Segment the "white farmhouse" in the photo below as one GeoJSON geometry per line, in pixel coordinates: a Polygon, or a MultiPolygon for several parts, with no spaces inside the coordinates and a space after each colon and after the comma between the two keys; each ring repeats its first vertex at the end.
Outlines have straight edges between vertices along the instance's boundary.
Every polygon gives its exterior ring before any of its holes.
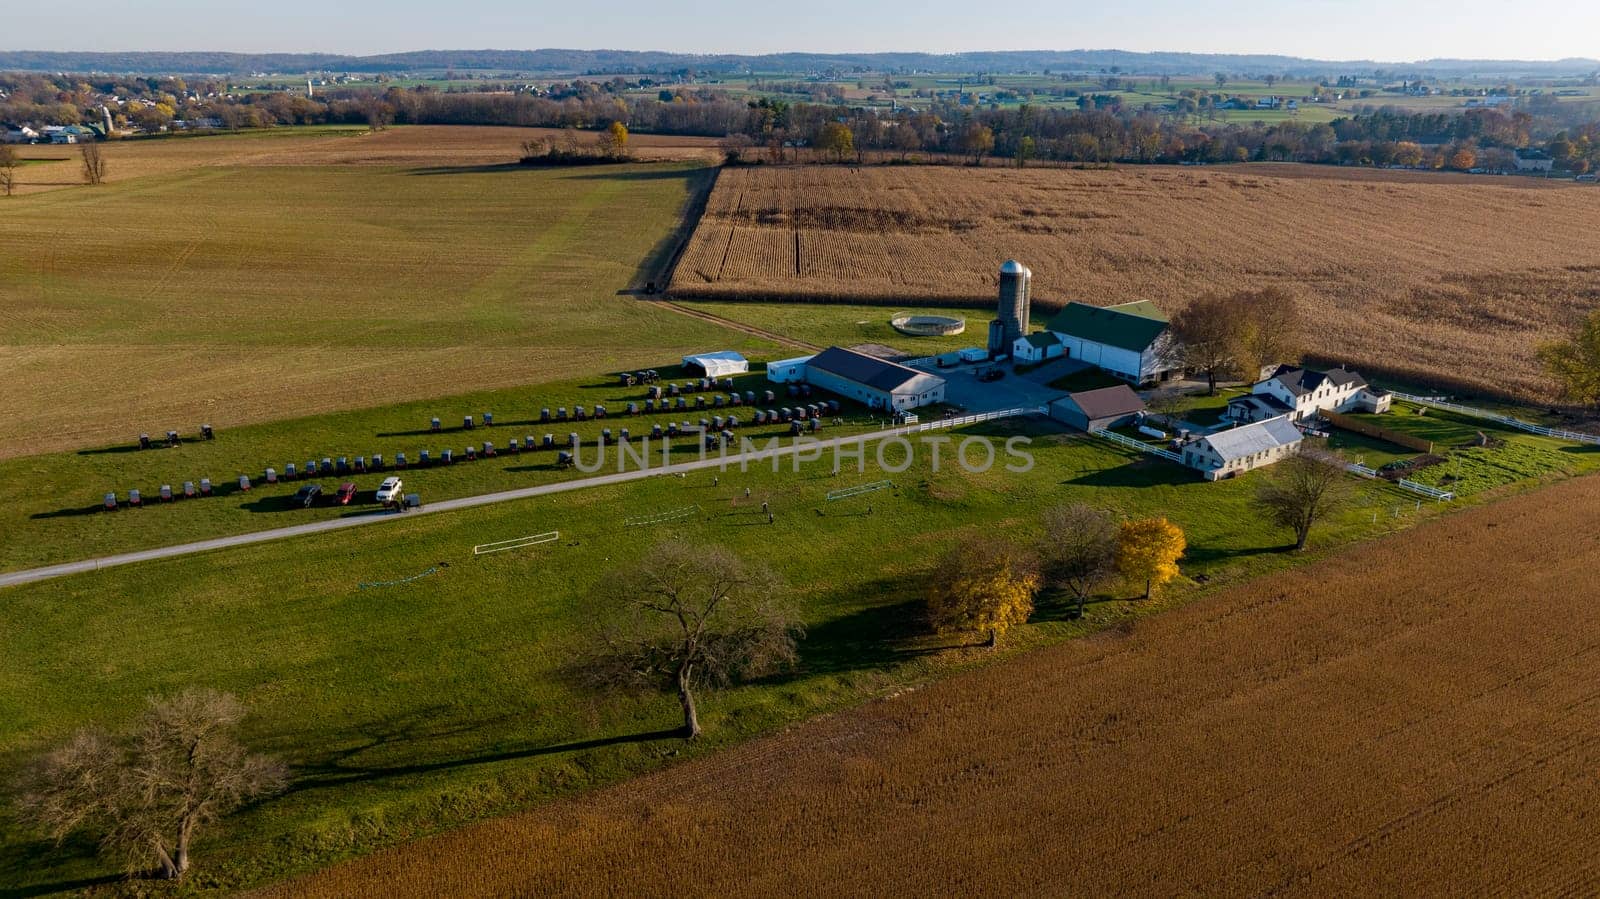
{"type": "Polygon", "coordinates": [[[1291,421],[1305,421],[1325,411],[1340,413],[1364,412],[1377,413],[1388,412],[1392,398],[1388,392],[1372,388],[1359,373],[1341,368],[1323,372],[1283,364],[1267,378],[1254,384],[1250,394],[1229,400],[1226,417],[1234,421],[1254,422],[1285,415],[1291,421]]]}
{"type": "Polygon", "coordinates": [[[1049,323],[1048,330],[1059,337],[1067,357],[1078,359],[1135,384],[1145,384],[1165,380],[1182,371],[1181,362],[1174,351],[1174,343],[1166,316],[1153,304],[1146,300],[1106,307],[1099,307],[1077,302],[1068,303],[1049,323]]]}
{"type": "Polygon", "coordinates": [[[1298,451],[1303,438],[1298,428],[1284,415],[1199,437],[1184,444],[1180,450],[1184,464],[1201,472],[1207,480],[1215,481],[1274,463],[1298,451]]]}

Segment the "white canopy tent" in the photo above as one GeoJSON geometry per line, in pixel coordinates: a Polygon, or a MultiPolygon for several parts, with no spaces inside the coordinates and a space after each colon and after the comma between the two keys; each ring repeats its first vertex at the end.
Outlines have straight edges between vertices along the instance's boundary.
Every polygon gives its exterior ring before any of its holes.
{"type": "Polygon", "coordinates": [[[749,371],[749,363],[742,355],[733,351],[718,351],[714,352],[688,355],[683,358],[683,366],[690,368],[697,368],[703,370],[706,377],[717,378],[749,371]]]}

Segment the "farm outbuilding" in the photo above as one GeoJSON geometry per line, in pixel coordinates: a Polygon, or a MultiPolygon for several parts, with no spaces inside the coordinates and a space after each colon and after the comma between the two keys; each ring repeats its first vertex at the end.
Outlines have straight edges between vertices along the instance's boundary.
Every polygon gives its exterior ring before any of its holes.
{"type": "Polygon", "coordinates": [[[704,371],[704,376],[710,378],[720,378],[749,371],[749,363],[742,355],[733,351],[720,351],[689,355],[683,357],[683,364],[686,368],[704,371]]]}
{"type": "Polygon", "coordinates": [[[1037,363],[1062,356],[1065,351],[1065,347],[1060,337],[1051,331],[1041,331],[1016,339],[1012,346],[1012,356],[1015,362],[1023,364],[1037,363]]]}
{"type": "Polygon", "coordinates": [[[821,389],[862,402],[870,408],[888,410],[907,410],[944,401],[946,381],[941,377],[876,357],[834,346],[810,358],[805,365],[805,382],[821,389]]]}
{"type": "Polygon", "coordinates": [[[1049,403],[1049,417],[1079,430],[1090,431],[1118,427],[1133,422],[1146,407],[1138,395],[1128,385],[1115,385],[1109,387],[1072,393],[1049,403]]]}
{"type": "Polygon", "coordinates": [[[1193,440],[1183,445],[1181,452],[1184,464],[1201,472],[1207,480],[1217,480],[1274,463],[1298,451],[1302,438],[1301,433],[1286,415],[1213,433],[1193,440]]]}
{"type": "Polygon", "coordinates": [[[807,364],[814,356],[802,356],[789,359],[770,362],[766,363],[766,372],[768,380],[777,383],[796,383],[805,381],[807,364]]]}

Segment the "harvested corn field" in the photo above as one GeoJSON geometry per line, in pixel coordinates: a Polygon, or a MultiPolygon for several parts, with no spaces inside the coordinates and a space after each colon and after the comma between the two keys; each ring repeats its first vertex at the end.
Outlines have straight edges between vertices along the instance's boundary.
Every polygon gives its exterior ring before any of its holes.
{"type": "Polygon", "coordinates": [[[844,167],[726,169],[671,284],[678,297],[992,306],[999,262],[1014,256],[1032,266],[1035,304],[1049,308],[1073,300],[1103,304],[1150,298],[1172,312],[1200,293],[1281,284],[1302,297],[1314,354],[1407,379],[1528,398],[1545,398],[1550,388],[1532,357],[1535,345],[1563,334],[1600,302],[1600,231],[1586,225],[1600,210],[1600,188],[1532,180],[1279,166],[1105,170],[844,167]]]}
{"type": "Polygon", "coordinates": [[[1600,883],[1596,861],[1600,695],[1592,675],[1600,650],[1600,547],[1591,528],[1600,482],[1592,476],[1457,514],[1304,567],[1250,582],[1130,627],[1023,655],[582,798],[384,852],[281,887],[280,895],[808,895],[1269,894],[1328,895],[1592,894],[1600,883]]]}

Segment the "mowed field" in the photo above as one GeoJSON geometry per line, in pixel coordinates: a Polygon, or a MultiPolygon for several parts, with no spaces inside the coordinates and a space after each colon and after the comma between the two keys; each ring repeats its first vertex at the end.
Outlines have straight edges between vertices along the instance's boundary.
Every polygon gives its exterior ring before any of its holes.
{"type": "MultiPolygon", "coordinates": [[[[141,433],[194,432],[203,421],[221,427],[599,373],[672,359],[691,350],[746,348],[753,339],[637,300],[624,291],[656,276],[693,197],[707,187],[714,171],[692,161],[542,171],[484,164],[529,129],[399,129],[365,137],[177,140],[149,146],[187,155],[203,143],[222,163],[197,162],[108,184],[20,196],[0,204],[0,378],[10,389],[0,393],[0,457],[129,441],[141,433]],[[247,145],[258,155],[242,161],[229,153],[247,145]]],[[[106,148],[112,172],[133,167],[126,158],[148,146],[131,144],[106,148]]]]}
{"type": "Polygon", "coordinates": [[[1600,650],[1600,552],[1589,511],[1600,501],[1600,479],[1590,477],[1436,521],[1307,566],[1233,587],[1181,609],[924,686],[593,795],[384,852],[275,889],[271,896],[713,895],[1116,894],[1588,894],[1600,887],[1595,846],[1600,697],[1592,676],[1600,650]]]}
{"type": "Polygon", "coordinates": [[[1532,353],[1537,344],[1563,335],[1600,302],[1600,231],[1584,225],[1600,210],[1600,188],[1524,179],[1343,170],[1329,167],[1266,165],[1210,168],[1151,167],[1104,170],[845,167],[737,168],[723,172],[696,234],[675,272],[671,290],[680,298],[906,305],[992,304],[1000,262],[1014,256],[1033,268],[1035,306],[1054,307],[1073,300],[1103,304],[1150,298],[1172,313],[1201,293],[1278,284],[1301,296],[1313,354],[1404,378],[1531,399],[1550,396],[1532,353]]]}
{"type": "MultiPolygon", "coordinates": [[[[1207,484],[1181,468],[1115,446],[1028,423],[997,422],[953,432],[952,437],[1032,437],[1033,470],[1013,474],[1004,450],[988,472],[965,472],[946,452],[938,471],[924,447],[906,471],[882,472],[868,447],[863,472],[847,454],[834,475],[832,453],[817,461],[654,478],[436,515],[397,516],[374,526],[103,570],[3,589],[0,622],[0,891],[50,892],[114,873],[85,840],[55,846],[14,814],[9,795],[28,760],[81,725],[122,726],[149,696],[198,685],[233,691],[251,706],[247,740],[293,766],[293,789],[208,830],[200,882],[225,889],[257,885],[438,830],[524,809],[725,747],[994,656],[965,635],[929,635],[917,599],[935,558],[953,543],[997,534],[1032,543],[1047,505],[1078,500],[1130,517],[1166,515],[1188,534],[1183,578],[1158,602],[1130,602],[1124,585],[1111,585],[1080,620],[1071,620],[1060,597],[1044,597],[1032,621],[1007,635],[1009,650],[1068,639],[1169,608],[1201,590],[1191,578],[1219,585],[1306,561],[1282,550],[1287,535],[1253,510],[1254,478],[1207,484]],[[655,542],[668,536],[722,546],[774,568],[807,629],[795,670],[701,697],[706,737],[692,746],[670,731],[681,719],[675,696],[596,693],[572,678],[572,666],[594,644],[596,612],[611,599],[604,586],[655,542]],[[558,530],[559,542],[475,558],[473,545],[558,530]],[[830,503],[827,492],[887,478],[897,487],[830,503]],[[647,527],[628,521],[689,507],[690,516],[647,527]]],[[[1412,526],[1449,508],[1420,507],[1385,482],[1362,482],[1356,504],[1318,531],[1315,552],[1412,526]]],[[[132,512],[65,520],[134,528],[182,527],[170,515],[132,512]]],[[[58,539],[93,546],[96,537],[81,531],[58,539]]],[[[153,513],[208,514],[177,505],[153,513]]]]}
{"type": "MultiPolygon", "coordinates": [[[[101,145],[108,161],[108,181],[113,183],[154,174],[165,174],[194,168],[234,165],[358,165],[431,166],[490,165],[516,162],[523,142],[533,139],[563,140],[561,129],[487,126],[400,126],[374,133],[359,125],[290,127],[156,139],[117,141],[101,145]]],[[[19,169],[17,195],[83,185],[78,146],[32,145],[16,147],[22,158],[36,162],[19,169]]],[[[717,161],[722,157],[713,138],[637,134],[630,136],[630,150],[640,161],[717,161]]],[[[580,143],[593,142],[593,133],[579,133],[580,143]]]]}

